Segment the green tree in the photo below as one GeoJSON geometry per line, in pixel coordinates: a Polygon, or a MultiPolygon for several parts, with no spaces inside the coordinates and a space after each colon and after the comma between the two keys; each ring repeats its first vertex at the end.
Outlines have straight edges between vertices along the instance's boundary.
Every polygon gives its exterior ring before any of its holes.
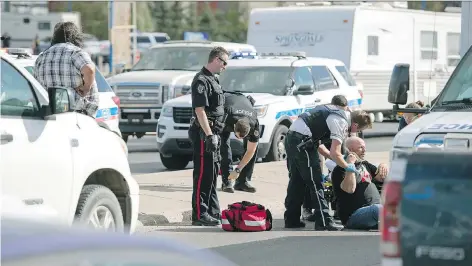
{"type": "Polygon", "coordinates": [[[156,2],[148,2],[148,6],[151,14],[152,19],[154,23],[154,30],[158,31],[159,32],[167,32],[167,33],[171,30],[172,26],[172,17],[170,16],[170,12],[169,3],[167,2],[160,2],[154,1],[156,2]]]}
{"type": "MultiPolygon", "coordinates": [[[[425,1],[426,3],[426,10],[429,11],[442,12],[444,11],[446,6],[446,2],[444,1],[425,1]]],[[[408,4],[408,8],[411,9],[415,9],[419,10],[423,9],[423,1],[409,1],[408,4]]]]}
{"type": "Polygon", "coordinates": [[[221,11],[217,13],[217,21],[221,22],[219,29],[219,33],[218,35],[221,41],[235,42],[242,43],[246,42],[248,25],[247,22],[241,15],[244,11],[239,10],[238,7],[233,7],[229,11],[225,13],[221,11]]]}
{"type": "Polygon", "coordinates": [[[197,16],[197,2],[190,2],[187,11],[185,15],[184,13],[184,23],[186,31],[197,31],[199,27],[198,25],[199,19],[197,16]]]}
{"type": "Polygon", "coordinates": [[[184,11],[182,7],[182,2],[178,1],[174,1],[176,2],[173,2],[170,8],[171,26],[171,27],[167,33],[168,33],[171,38],[171,39],[175,40],[176,39],[182,39],[183,37],[183,33],[185,29],[185,24],[184,11]]]}
{"type": "Polygon", "coordinates": [[[220,31],[219,29],[220,27],[214,13],[211,9],[208,3],[205,3],[204,7],[203,12],[200,16],[200,18],[198,24],[198,29],[197,31],[203,32],[207,32],[209,36],[209,39],[214,41],[218,41],[222,39],[222,36],[220,35],[220,31]]]}
{"type": "Polygon", "coordinates": [[[137,19],[136,17],[137,23],[137,27],[139,31],[146,32],[150,32],[154,31],[154,25],[150,10],[147,3],[145,2],[138,2],[136,3],[137,7],[137,19]]]}

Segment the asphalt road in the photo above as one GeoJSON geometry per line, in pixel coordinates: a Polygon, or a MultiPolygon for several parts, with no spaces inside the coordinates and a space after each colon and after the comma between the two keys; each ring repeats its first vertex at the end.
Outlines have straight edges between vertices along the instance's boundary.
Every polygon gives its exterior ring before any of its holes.
{"type": "MultiPolygon", "coordinates": [[[[159,155],[157,151],[157,145],[154,135],[147,135],[140,139],[131,136],[128,141],[129,155],[129,160],[132,174],[145,174],[166,171],[166,169],[160,161],[159,155]]],[[[393,137],[382,137],[378,138],[370,138],[366,139],[367,150],[373,152],[389,151],[392,143],[393,137]]],[[[396,130],[397,123],[383,123],[377,124],[377,122],[374,126],[373,132],[383,132],[396,130]]],[[[188,168],[192,168],[193,164],[189,162],[188,168]]]]}
{"type": "Polygon", "coordinates": [[[284,222],[277,220],[273,230],[268,232],[246,233],[225,232],[220,228],[185,226],[164,226],[157,228],[150,227],[147,232],[140,232],[148,236],[164,236],[201,248],[209,249],[240,265],[249,266],[258,266],[317,265],[344,266],[348,264],[352,266],[367,266],[380,265],[379,244],[379,232],[344,231],[338,232],[317,232],[312,230],[313,224],[309,223],[305,230],[290,230],[282,228],[284,222]]]}

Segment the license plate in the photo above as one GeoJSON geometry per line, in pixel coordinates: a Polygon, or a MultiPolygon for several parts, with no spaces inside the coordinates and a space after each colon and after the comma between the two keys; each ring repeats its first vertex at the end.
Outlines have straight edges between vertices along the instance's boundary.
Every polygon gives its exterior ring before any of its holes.
{"type": "Polygon", "coordinates": [[[139,123],[140,121],[140,119],[132,119],[132,123],[139,123]]]}

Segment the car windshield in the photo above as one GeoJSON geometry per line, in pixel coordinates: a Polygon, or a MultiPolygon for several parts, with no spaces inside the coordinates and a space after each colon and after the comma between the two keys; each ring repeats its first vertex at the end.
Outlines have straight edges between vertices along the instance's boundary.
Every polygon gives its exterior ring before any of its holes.
{"type": "Polygon", "coordinates": [[[455,71],[446,85],[443,90],[436,103],[440,106],[444,103],[450,102],[459,101],[459,102],[464,99],[468,99],[472,98],[472,47],[462,59],[455,71]]]}
{"type": "Polygon", "coordinates": [[[160,47],[147,50],[142,56],[141,58],[131,70],[133,71],[148,70],[181,70],[196,71],[202,68],[207,62],[209,53],[212,47],[160,47]]]}
{"type": "Polygon", "coordinates": [[[230,67],[221,74],[219,79],[221,85],[225,90],[232,91],[259,93],[269,93],[275,95],[281,96],[286,94],[285,84],[291,73],[291,67],[273,67],[265,66],[263,67],[230,67]]]}
{"type": "Polygon", "coordinates": [[[336,66],[336,68],[343,77],[350,87],[351,86],[356,86],[356,82],[355,81],[349,72],[346,68],[345,66],[336,66]]]}
{"type": "MultiPolygon", "coordinates": [[[[99,93],[100,92],[111,92],[113,91],[101,73],[97,70],[96,72],[95,70],[95,77],[99,93]]],[[[34,75],[34,66],[26,66],[25,68],[30,74],[34,75]]]]}

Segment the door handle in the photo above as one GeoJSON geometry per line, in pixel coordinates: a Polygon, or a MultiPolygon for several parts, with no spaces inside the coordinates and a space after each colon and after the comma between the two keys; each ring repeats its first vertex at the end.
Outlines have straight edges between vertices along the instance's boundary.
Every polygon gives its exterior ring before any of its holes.
{"type": "Polygon", "coordinates": [[[0,134],[0,138],[1,144],[5,144],[13,141],[13,135],[5,132],[4,132],[0,134]]]}

